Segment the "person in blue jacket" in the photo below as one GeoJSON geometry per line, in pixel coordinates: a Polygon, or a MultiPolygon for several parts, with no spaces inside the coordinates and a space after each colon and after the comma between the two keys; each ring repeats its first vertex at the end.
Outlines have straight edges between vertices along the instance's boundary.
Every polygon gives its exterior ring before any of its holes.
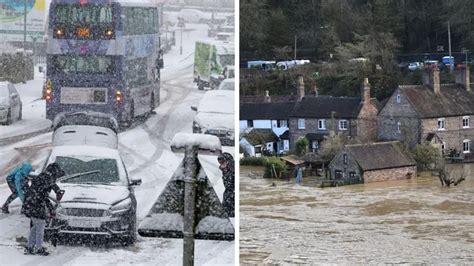
{"type": "Polygon", "coordinates": [[[20,167],[16,167],[7,177],[7,183],[12,193],[7,199],[2,208],[2,213],[9,213],[8,206],[12,201],[19,197],[22,202],[24,202],[24,196],[25,192],[28,185],[28,176],[32,170],[32,165],[28,162],[24,162],[20,167]]]}

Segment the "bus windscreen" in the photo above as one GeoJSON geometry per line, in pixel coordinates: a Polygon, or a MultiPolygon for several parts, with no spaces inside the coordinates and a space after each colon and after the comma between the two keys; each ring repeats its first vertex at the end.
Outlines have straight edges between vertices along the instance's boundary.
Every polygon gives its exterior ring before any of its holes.
{"type": "Polygon", "coordinates": [[[94,24],[99,23],[113,23],[112,6],[84,5],[57,5],[55,11],[55,18],[56,23],[67,24],[77,24],[90,23],[94,24]]]}
{"type": "Polygon", "coordinates": [[[97,55],[91,56],[62,55],[61,55],[54,56],[55,69],[56,71],[68,74],[78,73],[89,74],[109,74],[113,73],[114,68],[113,61],[111,56],[101,56],[97,55]]]}

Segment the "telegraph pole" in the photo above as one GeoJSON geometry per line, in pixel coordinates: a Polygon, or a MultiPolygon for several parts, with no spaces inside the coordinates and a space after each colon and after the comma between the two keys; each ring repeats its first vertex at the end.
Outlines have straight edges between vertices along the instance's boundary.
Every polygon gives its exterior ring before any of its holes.
{"type": "Polygon", "coordinates": [[[24,0],[24,25],[23,44],[23,78],[24,82],[26,82],[27,70],[27,66],[26,68],[27,63],[26,53],[26,48],[27,30],[27,8],[28,0],[24,0]]]}
{"type": "Polygon", "coordinates": [[[297,35],[295,35],[294,40],[294,60],[296,60],[297,48],[297,35]]]}
{"type": "Polygon", "coordinates": [[[454,68],[453,61],[454,61],[451,55],[452,54],[451,51],[451,38],[450,25],[450,21],[448,21],[448,42],[449,56],[450,68],[451,72],[452,72],[454,68]]]}

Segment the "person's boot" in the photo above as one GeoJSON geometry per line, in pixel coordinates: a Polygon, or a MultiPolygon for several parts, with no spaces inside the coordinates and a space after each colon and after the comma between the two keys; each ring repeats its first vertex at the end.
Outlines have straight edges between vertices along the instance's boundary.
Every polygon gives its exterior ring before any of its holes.
{"type": "Polygon", "coordinates": [[[9,205],[3,205],[2,208],[2,213],[7,214],[9,213],[8,206],[9,205]]]}
{"type": "Polygon", "coordinates": [[[26,247],[24,251],[24,255],[33,255],[34,253],[34,249],[32,248],[26,247]]]}
{"type": "Polygon", "coordinates": [[[47,249],[43,247],[39,249],[38,249],[35,254],[38,255],[44,256],[48,256],[49,254],[50,253],[46,250],[47,249]]]}

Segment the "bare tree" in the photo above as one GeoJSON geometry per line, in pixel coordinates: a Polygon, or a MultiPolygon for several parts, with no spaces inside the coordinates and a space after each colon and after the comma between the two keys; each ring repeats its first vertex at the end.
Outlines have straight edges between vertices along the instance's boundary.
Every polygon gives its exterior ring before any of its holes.
{"type": "Polygon", "coordinates": [[[443,159],[442,161],[438,163],[439,167],[438,174],[438,176],[442,185],[442,186],[449,187],[452,183],[455,187],[456,186],[460,183],[465,180],[465,176],[464,165],[462,166],[462,170],[460,174],[455,174],[455,172],[453,171],[449,171],[447,168],[446,164],[443,159]]]}

